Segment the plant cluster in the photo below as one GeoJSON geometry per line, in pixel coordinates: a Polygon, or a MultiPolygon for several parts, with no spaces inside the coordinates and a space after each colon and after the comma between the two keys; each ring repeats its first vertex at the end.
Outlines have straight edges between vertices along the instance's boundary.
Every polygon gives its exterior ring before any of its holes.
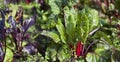
{"type": "Polygon", "coordinates": [[[0,2],[2,5],[0,5],[0,16],[1,20],[0,21],[0,62],[24,62],[22,61],[29,62],[119,62],[120,60],[119,54],[120,52],[120,25],[119,4],[120,0],[34,0],[36,1],[28,0],[5,0],[0,2]]]}

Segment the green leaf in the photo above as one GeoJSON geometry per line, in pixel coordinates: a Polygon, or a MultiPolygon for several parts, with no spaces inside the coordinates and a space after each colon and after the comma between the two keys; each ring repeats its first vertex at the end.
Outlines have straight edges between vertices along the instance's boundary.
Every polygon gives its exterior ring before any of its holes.
{"type": "Polygon", "coordinates": [[[57,22],[56,27],[60,35],[61,39],[63,43],[66,43],[66,38],[64,25],[62,23],[60,19],[58,19],[58,24],[57,22]]]}
{"type": "Polygon", "coordinates": [[[76,28],[75,30],[76,26],[76,23],[72,21],[76,21],[73,19],[73,16],[69,16],[71,17],[66,21],[70,21],[67,23],[66,30],[66,32],[68,36],[68,41],[73,41],[75,37],[75,32],[76,28]]]}
{"type": "Polygon", "coordinates": [[[90,8],[89,10],[87,7],[85,8],[80,12],[79,13],[77,17],[78,18],[77,25],[77,30],[79,34],[79,37],[83,38],[81,39],[83,43],[84,42],[85,43],[87,38],[90,31],[90,28],[92,24],[89,22],[91,22],[89,18],[90,13],[89,15],[90,8]]]}
{"type": "Polygon", "coordinates": [[[5,25],[7,28],[10,27],[10,24],[5,21],[5,25]]]}
{"type": "Polygon", "coordinates": [[[54,15],[55,14],[59,14],[60,13],[60,9],[58,5],[57,4],[58,1],[54,0],[49,0],[49,3],[48,3],[51,7],[51,9],[54,15]]]}
{"type": "Polygon", "coordinates": [[[9,49],[7,47],[5,58],[4,62],[12,62],[13,56],[13,52],[9,49]]]}
{"type": "Polygon", "coordinates": [[[57,43],[60,41],[59,35],[54,32],[46,31],[42,31],[40,34],[51,38],[57,43]]]}
{"type": "Polygon", "coordinates": [[[78,17],[80,17],[82,21],[86,21],[87,23],[84,24],[89,24],[89,31],[91,31],[94,27],[98,26],[99,19],[97,10],[86,7],[81,11],[81,12],[80,16],[78,17]]]}
{"type": "Polygon", "coordinates": [[[103,31],[100,31],[96,32],[97,33],[93,36],[96,38],[104,38],[107,43],[108,41],[109,45],[113,45],[113,44],[111,40],[106,33],[102,32],[103,31]]]}
{"type": "Polygon", "coordinates": [[[116,0],[115,3],[115,8],[119,10],[120,12],[120,0],[116,0]]]}
{"type": "Polygon", "coordinates": [[[112,50],[111,52],[110,48],[105,48],[109,45],[98,43],[97,46],[96,50],[95,48],[95,53],[104,59],[104,61],[109,62],[111,62],[111,58],[112,50]]]}
{"type": "Polygon", "coordinates": [[[99,57],[97,56],[93,53],[88,53],[86,58],[87,62],[98,62],[99,57]]]}
{"type": "Polygon", "coordinates": [[[101,7],[104,13],[108,12],[107,11],[105,6],[107,6],[103,3],[102,2],[101,7]]]}
{"type": "Polygon", "coordinates": [[[101,57],[93,53],[88,53],[86,57],[86,61],[89,62],[108,62],[106,61],[101,57]]]}
{"type": "Polygon", "coordinates": [[[70,53],[67,49],[67,45],[61,45],[63,46],[59,48],[58,52],[57,57],[60,61],[61,62],[67,62],[65,60],[69,59],[71,57],[70,53]]]}
{"type": "Polygon", "coordinates": [[[68,41],[75,41],[76,36],[75,38],[76,25],[77,19],[77,14],[76,10],[72,8],[70,9],[67,7],[64,8],[65,15],[65,19],[66,21],[65,22],[66,26],[65,24],[66,32],[66,33],[68,37],[68,41]],[[73,14],[74,14],[74,15],[73,16],[73,14]]]}
{"type": "Polygon", "coordinates": [[[112,4],[109,4],[109,10],[111,11],[115,9],[115,8],[114,4],[110,3],[112,4]]]}
{"type": "Polygon", "coordinates": [[[90,23],[91,27],[92,26],[90,30],[91,30],[95,27],[98,26],[99,22],[98,11],[94,9],[91,9],[90,14],[92,14],[88,16],[91,18],[90,23]]]}
{"type": "Polygon", "coordinates": [[[65,61],[63,60],[66,59],[65,56],[66,55],[64,51],[59,49],[58,54],[57,53],[58,58],[60,61],[61,62],[65,61]]]}
{"type": "Polygon", "coordinates": [[[55,46],[55,43],[54,45],[53,44],[49,45],[49,46],[46,51],[45,54],[46,59],[51,59],[49,60],[53,62],[56,61],[57,55],[57,51],[58,45],[55,46]]]}
{"type": "Polygon", "coordinates": [[[12,11],[12,16],[14,17],[15,16],[18,9],[18,5],[10,4],[10,8],[12,11]]]}

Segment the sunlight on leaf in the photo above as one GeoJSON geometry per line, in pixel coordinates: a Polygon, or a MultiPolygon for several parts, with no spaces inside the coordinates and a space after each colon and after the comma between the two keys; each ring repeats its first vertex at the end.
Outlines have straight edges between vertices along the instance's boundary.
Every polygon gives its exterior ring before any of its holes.
{"type": "Polygon", "coordinates": [[[56,27],[60,35],[61,39],[63,43],[66,43],[66,40],[65,29],[60,19],[58,19],[58,23],[57,23],[56,27]]]}
{"type": "Polygon", "coordinates": [[[5,58],[4,62],[12,62],[13,56],[13,52],[9,49],[7,47],[5,58]]]}
{"type": "Polygon", "coordinates": [[[42,31],[41,34],[42,35],[52,38],[57,44],[60,40],[58,34],[57,34],[54,32],[46,31],[42,31]]]}

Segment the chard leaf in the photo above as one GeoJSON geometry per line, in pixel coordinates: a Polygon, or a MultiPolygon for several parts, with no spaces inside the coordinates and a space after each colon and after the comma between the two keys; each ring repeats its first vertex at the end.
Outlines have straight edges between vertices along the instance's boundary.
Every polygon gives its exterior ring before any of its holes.
{"type": "Polygon", "coordinates": [[[60,37],[63,43],[66,43],[66,40],[65,29],[60,19],[58,19],[58,23],[57,23],[56,27],[60,35],[60,37]]]}
{"type": "Polygon", "coordinates": [[[60,41],[59,35],[57,33],[48,31],[42,31],[40,34],[51,38],[52,39],[57,43],[60,41]]]}

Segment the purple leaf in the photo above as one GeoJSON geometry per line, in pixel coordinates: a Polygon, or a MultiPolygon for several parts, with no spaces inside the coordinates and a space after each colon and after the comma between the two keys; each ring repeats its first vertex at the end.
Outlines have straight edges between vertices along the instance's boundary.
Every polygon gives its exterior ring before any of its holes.
{"type": "Polygon", "coordinates": [[[17,33],[16,36],[16,41],[22,41],[22,37],[23,37],[21,33],[17,33]]]}
{"type": "Polygon", "coordinates": [[[6,34],[10,34],[12,32],[10,28],[6,28],[6,34]]]}
{"type": "Polygon", "coordinates": [[[4,38],[2,36],[4,35],[2,35],[4,31],[5,21],[5,16],[3,11],[1,9],[0,13],[1,11],[2,20],[0,20],[0,39],[4,38]]]}
{"type": "Polygon", "coordinates": [[[12,16],[8,16],[10,17],[8,18],[11,28],[16,28],[16,23],[12,16]]]}
{"type": "Polygon", "coordinates": [[[1,10],[2,21],[1,19],[0,22],[0,30],[1,32],[4,28],[5,22],[5,17],[3,11],[1,10]]]}
{"type": "Polygon", "coordinates": [[[30,38],[30,34],[28,33],[26,33],[23,38],[23,40],[26,40],[30,38]]]}
{"type": "Polygon", "coordinates": [[[22,27],[23,29],[24,34],[28,29],[28,28],[34,24],[35,22],[35,16],[32,17],[26,20],[25,21],[22,27]]]}
{"type": "Polygon", "coordinates": [[[34,55],[37,51],[37,49],[31,44],[27,44],[23,49],[22,51],[27,53],[28,54],[34,55]]]}
{"type": "Polygon", "coordinates": [[[23,35],[19,28],[14,28],[16,29],[10,29],[10,31],[14,40],[17,41],[22,41],[23,39],[22,40],[23,36],[23,35]]]}
{"type": "Polygon", "coordinates": [[[0,43],[0,62],[2,62],[2,61],[4,57],[4,54],[6,53],[3,52],[2,43],[0,43]]]}

